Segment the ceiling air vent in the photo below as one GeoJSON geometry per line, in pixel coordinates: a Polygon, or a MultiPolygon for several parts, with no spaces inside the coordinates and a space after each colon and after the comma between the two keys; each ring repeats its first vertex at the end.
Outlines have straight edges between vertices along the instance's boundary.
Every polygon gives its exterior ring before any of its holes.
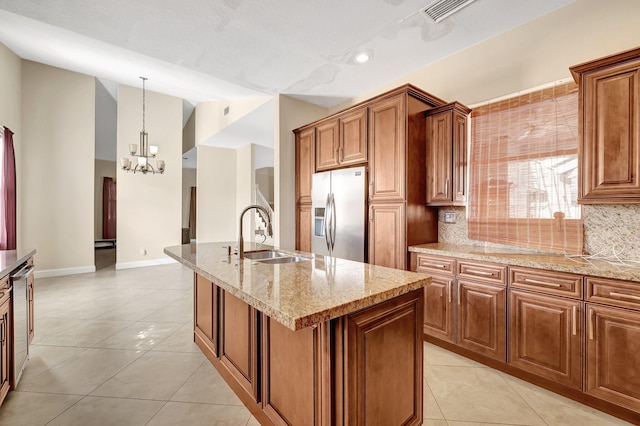
{"type": "Polygon", "coordinates": [[[441,21],[456,12],[468,5],[474,2],[476,0],[437,0],[424,9],[422,9],[422,13],[423,13],[437,23],[441,21]]]}

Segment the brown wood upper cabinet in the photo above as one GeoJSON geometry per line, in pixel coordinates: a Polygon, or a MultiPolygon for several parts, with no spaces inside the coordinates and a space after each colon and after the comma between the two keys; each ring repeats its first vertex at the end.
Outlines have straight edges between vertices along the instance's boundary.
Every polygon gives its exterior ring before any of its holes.
{"type": "Polygon", "coordinates": [[[316,170],[321,171],[363,163],[367,162],[367,108],[363,107],[345,113],[334,119],[321,123],[316,126],[317,137],[316,142],[316,170]]]}
{"type": "Polygon", "coordinates": [[[312,175],[315,171],[315,128],[311,127],[303,130],[296,134],[296,202],[299,204],[311,204],[312,175]]]}
{"type": "Polygon", "coordinates": [[[467,138],[468,120],[471,109],[457,102],[453,102],[430,110],[425,112],[427,133],[427,205],[442,206],[465,205],[466,201],[467,171],[467,138]]]}
{"type": "Polygon", "coordinates": [[[640,48],[624,52],[571,67],[572,74],[579,86],[579,133],[580,137],[579,160],[579,188],[578,201],[584,204],[628,203],[640,203],[640,48]]]}

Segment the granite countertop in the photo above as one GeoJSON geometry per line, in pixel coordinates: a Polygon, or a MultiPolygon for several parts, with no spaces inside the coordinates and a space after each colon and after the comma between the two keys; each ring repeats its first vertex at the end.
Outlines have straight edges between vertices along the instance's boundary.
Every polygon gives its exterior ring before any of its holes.
{"type": "MultiPolygon", "coordinates": [[[[266,264],[245,258],[238,266],[235,254],[228,256],[226,246],[236,244],[227,242],[190,244],[165,248],[165,253],[272,318],[293,331],[317,325],[328,320],[368,307],[420,288],[430,282],[430,277],[426,275],[309,253],[283,250],[279,251],[309,258],[311,260],[286,264],[266,264]]],[[[246,242],[245,251],[263,248],[246,242]]]]}
{"type": "Polygon", "coordinates": [[[0,250],[0,277],[4,277],[6,275],[10,273],[23,263],[27,261],[31,257],[35,255],[36,249],[22,250],[0,250]]]}
{"type": "Polygon", "coordinates": [[[468,259],[508,264],[512,266],[519,266],[565,272],[573,273],[581,275],[620,279],[640,282],[640,264],[637,267],[595,259],[589,259],[567,255],[530,252],[489,248],[481,246],[461,245],[445,243],[433,243],[408,247],[410,252],[440,255],[468,259]]]}

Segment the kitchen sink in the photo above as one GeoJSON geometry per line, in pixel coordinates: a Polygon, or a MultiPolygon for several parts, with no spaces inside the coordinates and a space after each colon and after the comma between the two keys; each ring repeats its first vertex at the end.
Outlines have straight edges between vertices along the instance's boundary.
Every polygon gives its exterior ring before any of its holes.
{"type": "Polygon", "coordinates": [[[279,252],[274,250],[263,250],[259,251],[244,252],[244,258],[254,260],[271,259],[278,258],[289,256],[288,254],[279,252]]]}
{"type": "Polygon", "coordinates": [[[269,264],[277,264],[290,263],[306,261],[311,260],[308,258],[296,256],[291,256],[285,255],[281,257],[276,257],[268,259],[259,260],[259,262],[269,264]]]}

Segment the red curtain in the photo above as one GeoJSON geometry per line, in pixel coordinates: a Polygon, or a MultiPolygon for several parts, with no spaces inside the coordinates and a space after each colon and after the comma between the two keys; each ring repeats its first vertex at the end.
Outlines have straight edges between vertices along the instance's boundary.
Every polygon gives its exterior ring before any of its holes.
{"type": "Polygon", "coordinates": [[[0,202],[3,208],[0,212],[0,250],[16,250],[16,180],[15,157],[13,145],[13,132],[5,126],[4,128],[2,147],[2,156],[1,173],[2,183],[0,186],[0,202]]]}
{"type": "Polygon", "coordinates": [[[112,178],[108,177],[103,177],[103,239],[116,239],[116,184],[112,178]]]}

